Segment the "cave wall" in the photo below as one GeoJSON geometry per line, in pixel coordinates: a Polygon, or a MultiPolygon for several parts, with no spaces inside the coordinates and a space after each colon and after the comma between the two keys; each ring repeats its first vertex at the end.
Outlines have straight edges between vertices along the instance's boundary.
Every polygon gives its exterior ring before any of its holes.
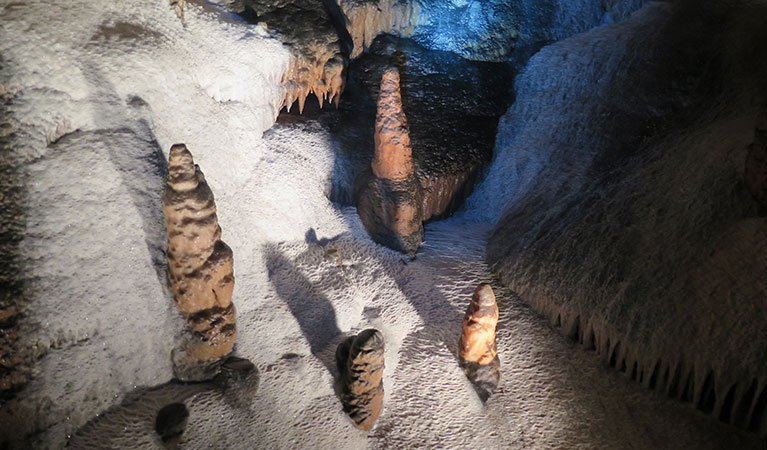
{"type": "Polygon", "coordinates": [[[510,58],[515,61],[523,62],[544,45],[587,30],[600,24],[622,21],[647,1],[643,0],[590,0],[583,2],[526,0],[511,2],[500,0],[413,0],[420,12],[412,37],[422,45],[433,49],[451,51],[470,59],[490,61],[502,61],[510,58]]]}
{"type": "Polygon", "coordinates": [[[763,330],[767,315],[767,218],[758,199],[743,182],[748,150],[759,146],[766,99],[765,88],[767,37],[760,24],[767,18],[765,2],[707,3],[701,5],[652,3],[621,24],[604,26],[541,49],[516,79],[516,102],[500,122],[494,164],[468,203],[466,217],[498,222],[488,243],[488,261],[504,282],[566,334],[596,350],[608,363],[644,385],[683,400],[727,422],[767,435],[767,333],[763,330]]]}

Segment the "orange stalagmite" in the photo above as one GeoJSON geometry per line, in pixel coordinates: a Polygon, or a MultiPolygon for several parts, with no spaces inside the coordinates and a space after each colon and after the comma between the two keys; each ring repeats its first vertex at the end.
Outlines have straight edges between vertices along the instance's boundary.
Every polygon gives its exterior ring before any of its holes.
{"type": "Polygon", "coordinates": [[[392,66],[385,71],[382,78],[378,101],[375,129],[375,154],[370,171],[363,173],[357,181],[356,194],[358,213],[369,234],[376,242],[403,253],[414,255],[420,245],[423,236],[422,215],[422,190],[415,175],[407,119],[403,110],[400,89],[399,72],[392,66]]]}
{"type": "Polygon", "coordinates": [[[184,144],[176,144],[171,147],[169,161],[169,175],[163,196],[163,207],[168,238],[168,274],[170,289],[177,307],[185,318],[195,337],[175,362],[184,366],[215,363],[231,351],[236,337],[234,305],[231,301],[234,283],[232,250],[221,240],[221,230],[218,224],[214,197],[199,167],[195,165],[191,154],[184,144]]]}
{"type": "Polygon", "coordinates": [[[500,380],[500,361],[498,357],[495,338],[496,327],[499,319],[499,312],[493,290],[489,284],[480,284],[475,291],[464,318],[462,332],[459,344],[459,357],[463,368],[467,376],[474,384],[477,391],[482,399],[486,400],[497,386],[500,380]]]}
{"type": "Polygon", "coordinates": [[[398,70],[393,67],[386,69],[382,77],[377,105],[377,111],[375,129],[375,155],[372,165],[372,170],[375,176],[398,182],[405,181],[414,174],[412,151],[407,120],[403,110],[400,89],[400,79],[398,70]]]}

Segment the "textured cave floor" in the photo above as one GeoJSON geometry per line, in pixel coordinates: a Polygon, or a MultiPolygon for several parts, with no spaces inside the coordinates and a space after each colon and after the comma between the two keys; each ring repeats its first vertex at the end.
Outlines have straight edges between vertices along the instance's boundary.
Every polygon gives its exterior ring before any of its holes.
{"type": "MultiPolygon", "coordinates": [[[[317,280],[317,273],[325,273],[313,288],[328,294],[327,280],[335,275],[351,286],[360,281],[353,272],[382,264],[391,279],[379,286],[357,286],[363,288],[397,290],[412,307],[410,324],[417,322],[398,343],[396,337],[387,341],[386,399],[383,413],[370,434],[353,429],[328,385],[332,370],[321,363],[331,361],[336,340],[328,330],[337,324],[303,330],[312,347],[312,355],[286,353],[278,363],[268,365],[255,361],[261,373],[260,387],[251,400],[204,385],[182,386],[171,384],[147,391],[125,405],[112,409],[81,430],[68,442],[71,448],[161,447],[153,432],[154,415],[165,404],[184,400],[191,414],[179,448],[437,448],[586,449],[763,449],[764,441],[707,417],[687,404],[675,402],[631,382],[627,376],[607,367],[596,354],[564,337],[512,293],[498,285],[483,261],[489,226],[452,219],[427,225],[426,241],[415,260],[405,263],[388,251],[368,246],[360,234],[364,232],[351,207],[344,212],[354,236],[343,235],[329,241],[311,239],[305,243],[282,244],[268,252],[280,262],[271,265],[274,280],[317,280]],[[498,352],[502,363],[502,382],[495,394],[483,405],[458,367],[456,354],[462,316],[475,285],[481,282],[491,282],[499,302],[498,352]],[[321,257],[328,247],[336,247],[346,262],[342,269],[321,257]],[[285,393],[298,387],[305,390],[299,397],[285,393]],[[215,417],[216,428],[211,429],[211,417],[215,417]]],[[[374,326],[387,309],[386,300],[375,300],[362,312],[374,326]]],[[[330,294],[326,306],[333,304],[340,323],[346,313],[330,294]]],[[[302,298],[316,309],[324,307],[315,298],[302,298]]]]}

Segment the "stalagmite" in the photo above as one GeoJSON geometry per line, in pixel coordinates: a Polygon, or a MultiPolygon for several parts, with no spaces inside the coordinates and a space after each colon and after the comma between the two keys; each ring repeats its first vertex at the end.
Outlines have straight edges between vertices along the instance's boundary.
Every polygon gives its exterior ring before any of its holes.
{"type": "Polygon", "coordinates": [[[340,395],[344,410],[349,416],[357,428],[367,431],[371,429],[382,411],[384,393],[382,379],[384,368],[384,342],[382,334],[378,330],[368,329],[363,331],[356,336],[345,341],[338,348],[336,354],[336,360],[340,376],[340,395]]]}
{"type": "Polygon", "coordinates": [[[375,241],[390,248],[413,256],[421,243],[423,235],[421,200],[422,196],[421,187],[415,175],[407,121],[402,106],[399,83],[399,74],[396,68],[390,67],[383,73],[378,101],[375,131],[375,154],[370,170],[361,175],[358,181],[356,192],[358,213],[368,232],[375,241]]]}
{"type": "Polygon", "coordinates": [[[765,207],[767,207],[767,112],[764,112],[758,120],[755,130],[754,142],[750,145],[745,164],[745,182],[749,189],[757,200],[765,207]]]}
{"type": "Polygon", "coordinates": [[[498,386],[500,379],[500,361],[498,357],[495,339],[495,332],[499,317],[499,312],[493,291],[489,284],[480,284],[476,289],[463,320],[463,327],[459,345],[459,355],[461,366],[467,376],[472,382],[483,401],[487,399],[498,386]]]}
{"type": "Polygon", "coordinates": [[[183,143],[171,146],[169,161],[169,175],[163,196],[163,207],[168,238],[168,273],[170,289],[177,307],[186,320],[195,337],[179,354],[174,355],[176,375],[180,378],[197,377],[186,374],[187,368],[214,364],[231,351],[236,337],[234,305],[231,301],[234,283],[232,250],[220,239],[221,231],[217,221],[214,197],[199,167],[195,165],[191,154],[183,143]]]}

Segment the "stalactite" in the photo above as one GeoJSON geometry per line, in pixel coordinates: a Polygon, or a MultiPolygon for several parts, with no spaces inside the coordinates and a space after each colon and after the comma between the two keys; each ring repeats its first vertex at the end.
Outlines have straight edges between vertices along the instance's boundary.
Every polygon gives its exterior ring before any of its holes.
{"type": "Polygon", "coordinates": [[[404,37],[412,36],[419,14],[419,8],[416,2],[409,0],[336,0],[346,19],[346,27],[352,39],[354,47],[349,57],[355,58],[369,48],[376,36],[382,33],[388,33],[404,37]]]}
{"type": "Polygon", "coordinates": [[[666,395],[684,402],[688,402],[701,411],[722,421],[763,435],[767,434],[767,383],[754,379],[747,389],[723,376],[723,372],[704,367],[699,363],[688,362],[680,356],[676,359],[642,352],[618,338],[604,327],[595,326],[593,319],[585,320],[581,314],[542,307],[541,310],[549,310],[545,315],[564,335],[584,345],[585,349],[595,351],[607,365],[625,373],[627,377],[648,389],[661,391],[666,395]]]}

